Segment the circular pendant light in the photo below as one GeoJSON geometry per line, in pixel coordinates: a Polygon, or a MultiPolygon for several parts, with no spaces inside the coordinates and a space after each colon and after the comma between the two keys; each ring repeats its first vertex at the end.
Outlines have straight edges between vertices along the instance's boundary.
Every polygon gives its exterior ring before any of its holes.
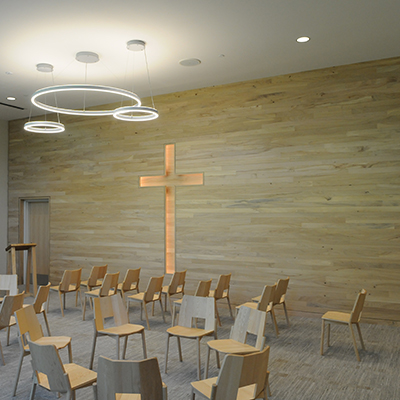
{"type": "Polygon", "coordinates": [[[148,121],[156,119],[159,115],[157,110],[153,108],[142,106],[124,106],[126,107],[121,107],[114,110],[113,116],[117,119],[125,121],[148,121]]]}

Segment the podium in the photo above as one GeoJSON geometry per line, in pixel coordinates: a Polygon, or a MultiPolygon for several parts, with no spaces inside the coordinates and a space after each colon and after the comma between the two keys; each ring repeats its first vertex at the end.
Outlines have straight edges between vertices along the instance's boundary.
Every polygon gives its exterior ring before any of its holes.
{"type": "Polygon", "coordinates": [[[30,285],[30,273],[32,269],[32,271],[34,296],[36,296],[37,290],[37,280],[36,257],[36,243],[27,243],[25,244],[9,244],[5,250],[8,252],[9,257],[9,261],[8,265],[12,264],[11,265],[12,269],[12,274],[17,274],[16,257],[16,251],[28,251],[27,267],[25,273],[24,279],[25,289],[25,293],[29,295],[30,285]]]}

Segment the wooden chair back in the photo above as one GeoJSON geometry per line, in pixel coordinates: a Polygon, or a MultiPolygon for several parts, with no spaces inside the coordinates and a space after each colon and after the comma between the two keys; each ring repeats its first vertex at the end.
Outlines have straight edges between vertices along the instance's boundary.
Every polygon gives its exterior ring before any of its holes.
{"type": "Polygon", "coordinates": [[[27,338],[26,335],[28,334],[31,341],[36,341],[43,337],[43,331],[41,326],[39,322],[35,311],[33,305],[29,305],[29,306],[21,308],[15,312],[16,320],[19,331],[22,347],[26,346],[27,342],[27,338]]]}
{"type": "Polygon", "coordinates": [[[126,272],[122,285],[122,291],[125,292],[132,290],[134,288],[138,290],[139,286],[140,274],[141,268],[137,268],[139,269],[128,269],[126,272]]]}
{"type": "Polygon", "coordinates": [[[365,289],[362,289],[358,295],[352,310],[350,319],[351,323],[357,323],[360,321],[363,308],[365,301],[366,295],[367,293],[365,289]]]}
{"type": "Polygon", "coordinates": [[[211,400],[217,400],[236,399],[237,395],[238,389],[242,387],[255,384],[254,399],[260,398],[267,385],[269,353],[270,349],[268,345],[265,349],[260,352],[244,355],[229,354],[225,356],[216,384],[212,385],[211,400]]]}
{"type": "Polygon", "coordinates": [[[133,393],[141,394],[141,400],[163,400],[163,390],[161,377],[157,358],[151,358],[140,361],[118,360],[113,360],[100,356],[98,360],[98,373],[97,386],[98,400],[105,400],[116,399],[115,394],[120,393],[126,394],[133,393]]]}
{"type": "Polygon", "coordinates": [[[204,328],[206,330],[215,330],[216,323],[215,316],[215,299],[212,297],[204,297],[192,296],[184,295],[182,301],[182,303],[179,315],[179,326],[187,327],[189,328],[193,326],[193,321],[198,318],[205,319],[204,328]]]}
{"type": "Polygon", "coordinates": [[[259,350],[264,349],[265,341],[265,331],[266,315],[265,311],[258,310],[249,308],[245,306],[241,306],[236,317],[234,324],[231,329],[230,338],[241,343],[246,343],[248,333],[256,335],[256,342],[255,347],[259,350]]]}
{"type": "Polygon", "coordinates": [[[82,268],[78,269],[72,270],[65,270],[62,277],[59,287],[59,291],[63,293],[65,293],[71,291],[75,291],[79,290],[81,282],[81,278],[82,268]]]}
{"type": "Polygon", "coordinates": [[[104,278],[107,272],[107,269],[108,265],[104,265],[102,266],[92,266],[92,268],[88,279],[87,286],[89,287],[93,287],[97,286],[97,281],[104,278]]]}
{"type": "Polygon", "coordinates": [[[36,314],[41,313],[43,305],[48,299],[48,297],[50,290],[51,283],[50,282],[46,285],[42,286],[40,286],[34,301],[33,306],[36,314]]]}
{"type": "Polygon", "coordinates": [[[29,341],[29,345],[31,356],[33,369],[37,377],[39,384],[42,380],[39,374],[44,374],[47,378],[49,386],[51,391],[63,393],[69,392],[71,389],[69,378],[66,373],[55,345],[42,345],[29,341]]]}
{"type": "Polygon", "coordinates": [[[172,295],[178,293],[184,293],[185,279],[187,270],[183,270],[185,271],[176,271],[173,275],[171,279],[171,281],[168,287],[168,291],[170,295],[172,295]]]}
{"type": "Polygon", "coordinates": [[[283,301],[285,300],[285,296],[288,288],[289,281],[289,277],[285,279],[279,279],[276,285],[276,287],[274,299],[273,304],[275,305],[279,304],[283,301]]]}
{"type": "Polygon", "coordinates": [[[4,298],[0,308],[0,330],[4,328],[9,326],[11,317],[15,312],[23,307],[23,303],[25,291],[21,293],[14,295],[6,295],[4,298]]]}
{"type": "Polygon", "coordinates": [[[208,297],[209,295],[210,290],[212,281],[212,279],[211,279],[207,281],[199,281],[199,282],[194,295],[200,297],[208,297]]]}
{"type": "Polygon", "coordinates": [[[157,277],[151,277],[147,287],[143,298],[146,303],[160,300],[162,292],[162,290],[164,275],[163,276],[157,277]]]}
{"type": "Polygon", "coordinates": [[[94,298],[94,318],[96,330],[100,331],[104,329],[104,320],[112,317],[114,321],[114,325],[117,326],[123,325],[129,323],[126,308],[120,295],[111,295],[113,296],[102,297],[98,297],[94,298]]]}
{"type": "Polygon", "coordinates": [[[224,275],[220,275],[217,284],[216,288],[214,292],[214,297],[216,300],[220,299],[224,297],[224,295],[229,294],[229,293],[231,274],[228,274],[224,275]]]}
{"type": "Polygon", "coordinates": [[[9,295],[14,295],[18,294],[18,275],[14,274],[4,274],[6,275],[1,274],[0,277],[0,291],[5,291],[6,293],[4,294],[9,295]]]}
{"type": "Polygon", "coordinates": [[[269,304],[274,301],[275,296],[276,284],[272,286],[270,286],[266,285],[263,290],[260,300],[257,305],[257,309],[266,312],[269,304]]]}
{"type": "Polygon", "coordinates": [[[117,292],[119,275],[119,271],[115,273],[106,273],[105,278],[104,276],[103,282],[100,289],[99,294],[100,297],[109,296],[110,292],[110,290],[114,290],[114,294],[118,293],[117,292]]]}

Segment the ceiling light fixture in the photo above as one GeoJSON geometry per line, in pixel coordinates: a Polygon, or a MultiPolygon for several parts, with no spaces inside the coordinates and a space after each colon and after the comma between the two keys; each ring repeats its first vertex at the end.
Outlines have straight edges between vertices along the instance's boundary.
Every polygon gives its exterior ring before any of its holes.
{"type": "Polygon", "coordinates": [[[132,122],[135,121],[147,121],[156,119],[159,115],[158,111],[155,108],[152,90],[151,87],[150,77],[146,49],[145,50],[146,45],[145,42],[141,40],[131,40],[127,42],[127,49],[133,52],[141,52],[143,51],[146,67],[148,83],[152,105],[152,107],[141,106],[140,99],[138,104],[129,106],[123,106],[118,108],[114,110],[113,115],[116,119],[132,122]]]}
{"type": "Polygon", "coordinates": [[[309,41],[310,39],[310,38],[306,36],[303,36],[298,38],[295,40],[299,43],[305,43],[309,41]]]}
{"type": "MultiPolygon", "coordinates": [[[[24,124],[24,129],[29,132],[51,134],[56,133],[60,133],[65,131],[65,127],[60,121],[58,113],[57,112],[57,116],[58,122],[48,121],[47,120],[43,121],[31,121],[32,107],[31,108],[28,122],[24,124]]],[[[45,73],[52,73],[52,82],[54,85],[53,69],[53,65],[45,63],[41,63],[36,65],[37,71],[45,73]]],[[[57,105],[57,100],[55,95],[55,101],[57,105]]]]}
{"type": "Polygon", "coordinates": [[[16,101],[16,98],[12,96],[8,96],[6,99],[9,101],[16,101]]]}

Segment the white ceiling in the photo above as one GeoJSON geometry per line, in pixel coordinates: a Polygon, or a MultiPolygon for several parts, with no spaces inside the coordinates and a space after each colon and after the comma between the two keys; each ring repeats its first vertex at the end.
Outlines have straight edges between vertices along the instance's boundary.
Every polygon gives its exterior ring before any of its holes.
{"type": "MultiPolygon", "coordinates": [[[[127,65],[133,54],[126,49],[126,42],[133,39],[145,40],[152,88],[155,95],[327,67],[400,56],[400,0],[134,0],[0,0],[0,102],[24,108],[20,110],[0,105],[0,119],[7,120],[23,118],[31,115],[43,115],[43,111],[31,106],[30,99],[35,90],[52,84],[51,75],[37,72],[36,63],[49,63],[54,65],[54,84],[83,83],[85,79],[85,65],[74,60],[78,51],[91,51],[99,54],[101,62],[88,65],[87,82],[120,87],[131,90],[132,67],[127,65]],[[203,62],[197,67],[183,67],[178,62],[187,58],[198,58],[203,62]],[[304,35],[310,36],[311,40],[305,44],[297,44],[296,38],[304,35]],[[13,102],[7,100],[6,96],[14,96],[18,99],[13,102]]],[[[144,66],[135,63],[137,72],[134,90],[142,97],[148,97],[149,91],[144,66]]]]}

